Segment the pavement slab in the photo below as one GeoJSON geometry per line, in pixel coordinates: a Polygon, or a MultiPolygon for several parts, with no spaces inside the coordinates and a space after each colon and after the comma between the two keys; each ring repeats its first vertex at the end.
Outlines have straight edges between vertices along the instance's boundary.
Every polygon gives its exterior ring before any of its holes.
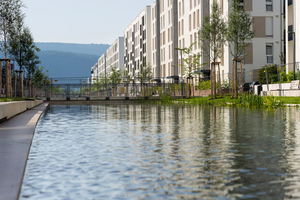
{"type": "Polygon", "coordinates": [[[39,105],[10,119],[4,123],[0,125],[0,200],[18,200],[23,180],[24,173],[33,137],[35,130],[36,125],[39,119],[42,114],[46,109],[48,105],[47,103],[42,103],[44,104],[39,105]]]}

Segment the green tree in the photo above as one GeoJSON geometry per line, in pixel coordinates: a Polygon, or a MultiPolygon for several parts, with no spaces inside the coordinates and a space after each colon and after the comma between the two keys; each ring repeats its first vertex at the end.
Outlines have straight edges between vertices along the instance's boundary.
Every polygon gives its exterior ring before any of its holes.
{"type": "Polygon", "coordinates": [[[143,62],[140,66],[140,71],[138,77],[140,81],[141,82],[143,83],[148,82],[153,78],[152,69],[151,65],[149,64],[147,65],[143,60],[143,62]]]}
{"type": "Polygon", "coordinates": [[[176,48],[182,52],[188,57],[183,59],[184,63],[184,69],[183,74],[186,78],[187,79],[186,88],[186,98],[190,98],[191,93],[190,82],[192,83],[193,79],[196,75],[195,71],[200,70],[200,65],[199,61],[200,57],[200,54],[193,54],[192,51],[193,46],[197,43],[193,43],[187,48],[176,48]]]}
{"type": "Polygon", "coordinates": [[[276,65],[268,65],[261,67],[261,68],[258,73],[259,78],[259,82],[262,84],[266,84],[267,83],[266,79],[266,75],[267,73],[268,81],[269,84],[278,83],[278,66],[276,65]]]}
{"type": "Polygon", "coordinates": [[[7,49],[9,48],[9,44],[8,43],[11,36],[11,30],[13,30],[19,23],[20,19],[23,19],[24,14],[23,16],[21,9],[23,6],[23,4],[21,0],[1,0],[0,3],[0,48],[3,53],[4,53],[6,59],[7,57],[7,49]]]}
{"type": "Polygon", "coordinates": [[[121,82],[122,78],[122,74],[120,70],[115,67],[112,67],[110,71],[108,79],[112,86],[112,93],[114,97],[116,94],[117,84],[121,82]]]}
{"type": "MultiPolygon", "coordinates": [[[[212,98],[216,98],[216,77],[215,68],[217,60],[222,57],[223,51],[223,47],[225,43],[226,39],[226,25],[221,15],[220,10],[218,3],[214,0],[212,5],[210,14],[204,18],[204,22],[199,33],[201,44],[202,52],[207,56],[209,56],[212,63],[211,66],[211,96],[212,98]]],[[[219,91],[221,95],[220,72],[220,67],[218,62],[218,69],[219,75],[218,73],[219,91]]]]}
{"type": "Polygon", "coordinates": [[[142,87],[142,93],[144,97],[146,95],[145,88],[146,85],[145,85],[148,81],[148,84],[153,77],[152,72],[152,68],[149,64],[147,65],[144,60],[146,59],[144,59],[142,64],[140,66],[140,71],[138,77],[142,87]]]}
{"type": "MultiPolygon", "coordinates": [[[[21,24],[23,24],[22,19],[19,19],[18,24],[12,31],[11,29],[11,37],[9,41],[10,48],[9,49],[9,53],[12,57],[18,64],[20,66],[20,70],[24,71],[23,70],[24,65],[25,66],[29,66],[31,63],[32,56],[36,57],[36,55],[32,55],[35,51],[39,51],[39,49],[35,46],[33,38],[31,33],[28,27],[25,27],[21,24]]],[[[24,74],[20,72],[19,77],[19,92],[20,90],[19,96],[23,96],[23,77],[20,77],[24,74]]],[[[36,62],[37,65],[40,62],[36,62]]],[[[35,71],[33,70],[32,74],[35,71]]]]}
{"type": "MultiPolygon", "coordinates": [[[[18,0],[1,0],[0,3],[0,49],[4,54],[6,60],[7,58],[7,51],[9,47],[8,42],[11,34],[10,30],[15,26],[16,21],[18,21],[17,18],[23,18],[22,16],[21,7],[23,7],[22,1],[18,0]]],[[[11,97],[11,84],[10,67],[9,67],[7,62],[5,66],[6,84],[6,93],[7,97],[11,97]]],[[[0,81],[0,91],[2,88],[2,74],[3,73],[0,73],[1,76],[0,81]]],[[[2,72],[2,65],[0,68],[1,71],[2,72]]]]}
{"type": "Polygon", "coordinates": [[[27,50],[28,52],[27,51],[26,63],[25,68],[27,72],[27,77],[30,78],[32,77],[35,72],[37,68],[37,65],[41,63],[38,56],[37,56],[36,52],[40,51],[40,49],[35,46],[33,42],[31,48],[27,50]]]}
{"type": "Polygon", "coordinates": [[[46,83],[46,80],[50,79],[49,78],[47,74],[45,74],[49,72],[48,71],[47,69],[44,73],[44,68],[42,65],[41,67],[37,67],[34,74],[33,75],[33,81],[36,86],[40,88],[40,87],[46,83]]]}
{"type": "MultiPolygon", "coordinates": [[[[249,44],[253,38],[254,34],[252,30],[252,24],[253,22],[250,14],[244,8],[241,4],[239,0],[232,0],[229,10],[228,21],[227,39],[229,46],[230,54],[233,56],[234,60],[232,68],[232,73],[233,77],[232,81],[233,89],[232,97],[237,98],[238,94],[237,81],[237,59],[246,57],[245,53],[245,49],[249,44]]],[[[242,68],[241,71],[242,73],[242,68]]]]}

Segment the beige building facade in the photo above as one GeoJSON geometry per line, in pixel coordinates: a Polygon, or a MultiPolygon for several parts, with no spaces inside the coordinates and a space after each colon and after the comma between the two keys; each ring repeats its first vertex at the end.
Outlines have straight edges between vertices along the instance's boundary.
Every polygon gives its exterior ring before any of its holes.
{"type": "MultiPolygon", "coordinates": [[[[191,54],[197,55],[202,54],[198,68],[207,70],[210,69],[210,64],[209,56],[203,56],[201,48],[198,33],[202,26],[204,17],[208,15],[211,9],[212,0],[155,0],[151,6],[147,6],[130,24],[124,31],[124,40],[123,69],[127,71],[131,77],[137,77],[140,72],[140,68],[141,64],[152,65],[153,80],[169,82],[176,80],[173,78],[184,78],[184,70],[187,64],[183,61],[189,57],[177,49],[180,48],[188,48],[193,44],[191,48],[191,54]]],[[[283,35],[281,23],[281,6],[282,0],[240,0],[240,6],[243,6],[250,14],[253,20],[253,30],[255,34],[253,40],[249,41],[249,45],[245,50],[245,58],[242,63],[243,65],[244,82],[250,82],[258,79],[256,72],[264,65],[281,64],[280,57],[283,47],[282,41],[283,35]]],[[[225,44],[222,57],[218,60],[220,63],[220,68],[221,80],[228,81],[231,79],[232,69],[232,57],[228,44],[225,44]]],[[[121,54],[120,50],[118,57],[110,56],[115,44],[113,44],[109,49],[106,54],[100,57],[98,63],[98,74],[108,72],[110,67],[115,65],[116,60],[119,60],[119,69],[122,69],[121,54]]],[[[229,8],[231,0],[216,0],[219,4],[221,13],[226,22],[228,18],[229,8]]],[[[290,46],[291,41],[287,41],[287,60],[290,62],[291,53],[290,46]]],[[[298,9],[293,5],[288,5],[290,1],[286,0],[286,7],[287,11],[298,9]]],[[[291,17],[288,17],[287,24],[287,29],[289,26],[291,17]]],[[[241,72],[239,68],[239,77],[241,72]]],[[[296,17],[292,17],[294,21],[296,17]]]]}
{"type": "MultiPolygon", "coordinates": [[[[282,41],[281,37],[280,16],[281,18],[280,5],[281,0],[241,0],[240,6],[244,6],[245,10],[249,12],[253,20],[253,25],[252,29],[254,32],[254,37],[252,41],[250,41],[248,47],[245,48],[245,58],[242,62],[243,68],[243,78],[244,82],[250,82],[258,80],[258,76],[257,71],[263,66],[267,65],[280,64],[280,55],[282,51],[281,42],[282,41]]],[[[230,52],[229,45],[224,45],[224,53],[223,57],[219,60],[221,63],[221,80],[230,80],[232,73],[232,59],[233,57],[230,52]]],[[[220,4],[224,19],[228,18],[230,3],[230,1],[224,0],[218,0],[220,4]]],[[[238,64],[238,73],[239,79],[241,75],[240,64],[238,64]]]]}

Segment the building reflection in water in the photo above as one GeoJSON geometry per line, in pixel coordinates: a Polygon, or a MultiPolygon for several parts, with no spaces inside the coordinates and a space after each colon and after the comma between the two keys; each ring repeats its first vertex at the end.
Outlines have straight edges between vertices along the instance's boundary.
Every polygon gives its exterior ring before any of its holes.
{"type": "Polygon", "coordinates": [[[94,136],[90,145],[99,147],[98,153],[97,159],[103,160],[103,152],[114,155],[115,143],[122,146],[123,155],[113,157],[118,165],[128,165],[127,170],[122,171],[123,176],[130,177],[132,183],[123,187],[129,190],[141,190],[145,192],[164,191],[166,196],[171,194],[177,198],[191,199],[196,198],[208,199],[213,198],[255,198],[268,199],[300,198],[300,135],[300,115],[297,108],[278,109],[269,111],[265,110],[253,110],[237,108],[186,106],[131,105],[130,105],[94,105],[90,106],[75,106],[63,107],[57,106],[51,107],[47,115],[57,112],[68,113],[74,116],[74,108],[80,114],[84,112],[89,114],[88,121],[98,134],[94,136]],[[113,137],[112,144],[104,145],[102,134],[113,137]],[[112,147],[103,151],[102,146],[112,147]]]}

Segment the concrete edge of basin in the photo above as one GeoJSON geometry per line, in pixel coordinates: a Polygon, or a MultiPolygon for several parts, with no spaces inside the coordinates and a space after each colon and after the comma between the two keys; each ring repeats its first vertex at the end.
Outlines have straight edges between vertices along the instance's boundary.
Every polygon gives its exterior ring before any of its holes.
{"type": "Polygon", "coordinates": [[[41,100],[35,100],[33,101],[21,101],[5,102],[1,102],[0,105],[0,124],[13,117],[30,109],[43,103],[43,101],[41,100]]]}
{"type": "Polygon", "coordinates": [[[39,111],[36,115],[37,115],[36,117],[31,119],[30,121],[34,124],[34,128],[33,130],[31,139],[27,153],[26,160],[23,170],[22,177],[22,179],[19,185],[18,196],[18,200],[20,197],[21,191],[24,177],[27,165],[28,158],[30,153],[31,145],[32,147],[33,138],[35,133],[36,127],[42,115],[45,111],[49,105],[49,103],[43,103],[43,100],[42,103],[38,104],[38,105],[33,107],[32,109],[36,108],[34,107],[39,107],[42,109],[37,108],[38,112],[39,111]]]}
{"type": "Polygon", "coordinates": [[[32,103],[32,107],[25,111],[18,113],[2,124],[0,124],[0,160],[1,158],[0,167],[0,200],[12,200],[19,199],[20,195],[26,168],[28,158],[36,126],[40,118],[48,106],[48,103],[43,103],[42,101],[34,105],[32,103]]]}

